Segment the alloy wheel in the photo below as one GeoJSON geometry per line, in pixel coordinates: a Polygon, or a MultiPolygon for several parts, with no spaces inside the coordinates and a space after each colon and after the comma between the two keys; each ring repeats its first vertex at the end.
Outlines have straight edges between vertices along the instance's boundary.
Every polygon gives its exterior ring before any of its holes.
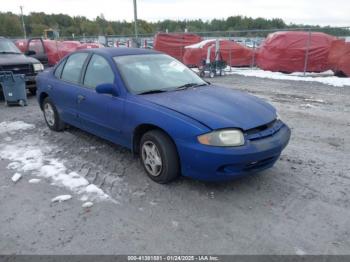
{"type": "Polygon", "coordinates": [[[44,115],[47,122],[49,126],[54,126],[55,124],[55,113],[53,108],[51,104],[50,103],[46,103],[44,106],[44,115]]]}
{"type": "Polygon", "coordinates": [[[157,147],[152,141],[145,141],[142,146],[142,159],[145,167],[148,173],[153,176],[158,176],[161,174],[163,165],[162,166],[162,161],[161,156],[157,147]]]}

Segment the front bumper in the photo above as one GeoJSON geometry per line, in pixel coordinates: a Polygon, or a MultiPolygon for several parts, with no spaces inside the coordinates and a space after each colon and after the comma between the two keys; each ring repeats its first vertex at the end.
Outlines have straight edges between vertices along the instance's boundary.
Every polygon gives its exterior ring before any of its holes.
{"type": "Polygon", "coordinates": [[[275,134],[259,139],[251,140],[247,140],[244,146],[236,147],[215,147],[202,145],[196,142],[190,143],[187,141],[176,141],[179,153],[181,163],[182,175],[201,180],[213,181],[228,180],[247,175],[272,167],[279,157],[282,151],[288,144],[291,134],[290,129],[284,123],[281,128],[275,134]]]}
{"type": "Polygon", "coordinates": [[[36,83],[35,81],[36,75],[25,75],[26,88],[29,89],[34,88],[36,87],[36,83]]]}

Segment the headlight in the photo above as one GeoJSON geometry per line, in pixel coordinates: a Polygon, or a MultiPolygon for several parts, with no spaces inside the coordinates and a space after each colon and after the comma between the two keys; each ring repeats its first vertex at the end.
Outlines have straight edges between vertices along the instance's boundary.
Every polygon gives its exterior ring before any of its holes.
{"type": "Polygon", "coordinates": [[[33,64],[33,67],[35,72],[39,71],[43,71],[44,70],[44,66],[40,63],[35,63],[37,64],[33,64]]]}
{"type": "Polygon", "coordinates": [[[213,146],[240,146],[244,144],[244,137],[243,132],[237,129],[228,129],[226,130],[221,130],[215,131],[199,136],[198,135],[198,140],[201,144],[213,146]]]}

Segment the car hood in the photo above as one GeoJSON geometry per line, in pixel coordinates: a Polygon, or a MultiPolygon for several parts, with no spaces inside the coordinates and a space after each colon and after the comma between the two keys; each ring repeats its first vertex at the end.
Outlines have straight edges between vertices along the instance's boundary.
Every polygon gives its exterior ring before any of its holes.
{"type": "Polygon", "coordinates": [[[272,121],[276,118],[276,110],[269,104],[258,98],[248,94],[228,88],[210,85],[205,87],[191,88],[184,90],[166,92],[146,95],[142,95],[142,98],[153,103],[178,112],[198,121],[212,129],[230,128],[231,127],[246,130],[254,128],[268,123],[272,121]]]}
{"type": "Polygon", "coordinates": [[[23,54],[0,54],[0,66],[3,65],[8,65],[25,64],[29,64],[38,63],[40,62],[36,59],[31,57],[26,56],[23,54]]]}

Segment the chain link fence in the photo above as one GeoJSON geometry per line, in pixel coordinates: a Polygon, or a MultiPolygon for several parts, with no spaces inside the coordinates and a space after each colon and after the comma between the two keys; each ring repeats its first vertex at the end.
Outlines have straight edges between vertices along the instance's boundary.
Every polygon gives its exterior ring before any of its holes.
{"type": "MultiPolygon", "coordinates": [[[[298,66],[296,66],[298,72],[303,72],[304,76],[308,72],[318,72],[324,69],[328,69],[327,66],[311,66],[315,63],[324,63],[321,56],[326,59],[327,52],[321,53],[320,58],[315,60],[315,48],[318,44],[317,41],[323,40],[316,37],[318,33],[323,33],[338,39],[346,39],[350,42],[350,27],[314,27],[310,28],[296,28],[274,29],[241,30],[229,31],[201,32],[189,32],[201,36],[203,40],[214,40],[211,44],[204,45],[201,55],[197,55],[197,60],[194,64],[186,60],[187,53],[191,53],[186,49],[187,41],[184,37],[184,43],[181,45],[181,36],[184,32],[179,32],[179,37],[176,41],[176,47],[172,47],[172,43],[164,50],[160,50],[172,54],[177,53],[176,57],[189,66],[199,66],[206,61],[218,59],[224,60],[225,63],[231,67],[247,67],[254,68],[258,66],[259,50],[265,40],[268,36],[278,32],[298,32],[304,35],[297,41],[303,41],[297,44],[299,51],[294,51],[298,56],[298,66]],[[219,46],[215,46],[215,39],[220,39],[219,46]],[[224,40],[234,43],[239,45],[229,44],[224,40]],[[211,47],[211,53],[206,52],[209,47],[211,47]],[[218,55],[213,55],[214,51],[218,51],[218,55]]],[[[147,35],[139,35],[137,40],[132,36],[106,36],[104,44],[108,46],[119,47],[127,47],[154,48],[155,37],[152,33],[147,35]]],[[[78,39],[81,41],[99,41],[98,37],[86,37],[78,39]]],[[[287,48],[279,52],[286,52],[286,58],[293,50],[287,48]]],[[[280,71],[291,74],[291,70],[282,69],[280,71]]],[[[324,42],[324,48],[327,48],[324,42]]]]}
{"type": "MultiPolygon", "coordinates": [[[[180,37],[185,33],[179,32],[176,40],[176,44],[170,43],[166,50],[161,50],[171,55],[177,53],[175,57],[189,66],[197,67],[213,60],[222,60],[230,67],[247,67],[254,68],[258,66],[259,55],[259,51],[267,37],[278,32],[299,32],[304,34],[299,43],[298,57],[299,61],[298,71],[303,73],[317,71],[309,65],[313,64],[314,49],[315,41],[318,42],[314,38],[317,33],[324,33],[334,37],[334,39],[346,39],[350,42],[350,27],[314,27],[310,28],[296,28],[274,29],[241,30],[229,31],[201,32],[189,32],[198,35],[204,40],[208,40],[202,46],[200,45],[194,50],[190,50],[185,47],[189,45],[187,40],[180,37]],[[189,62],[186,56],[191,57],[196,60],[195,63],[189,62]],[[221,39],[218,46],[216,39],[221,39]],[[302,68],[299,67],[302,62],[302,68]],[[210,47],[210,52],[207,51],[210,47]]],[[[61,37],[60,40],[78,41],[82,43],[87,43],[98,42],[109,47],[125,48],[134,47],[153,49],[155,42],[155,34],[147,34],[143,35],[139,35],[137,39],[132,35],[85,36],[65,37],[61,37]]],[[[285,52],[285,58],[293,51],[287,49],[279,52],[285,52]]],[[[282,68],[281,72],[291,73],[282,68]]]]}

